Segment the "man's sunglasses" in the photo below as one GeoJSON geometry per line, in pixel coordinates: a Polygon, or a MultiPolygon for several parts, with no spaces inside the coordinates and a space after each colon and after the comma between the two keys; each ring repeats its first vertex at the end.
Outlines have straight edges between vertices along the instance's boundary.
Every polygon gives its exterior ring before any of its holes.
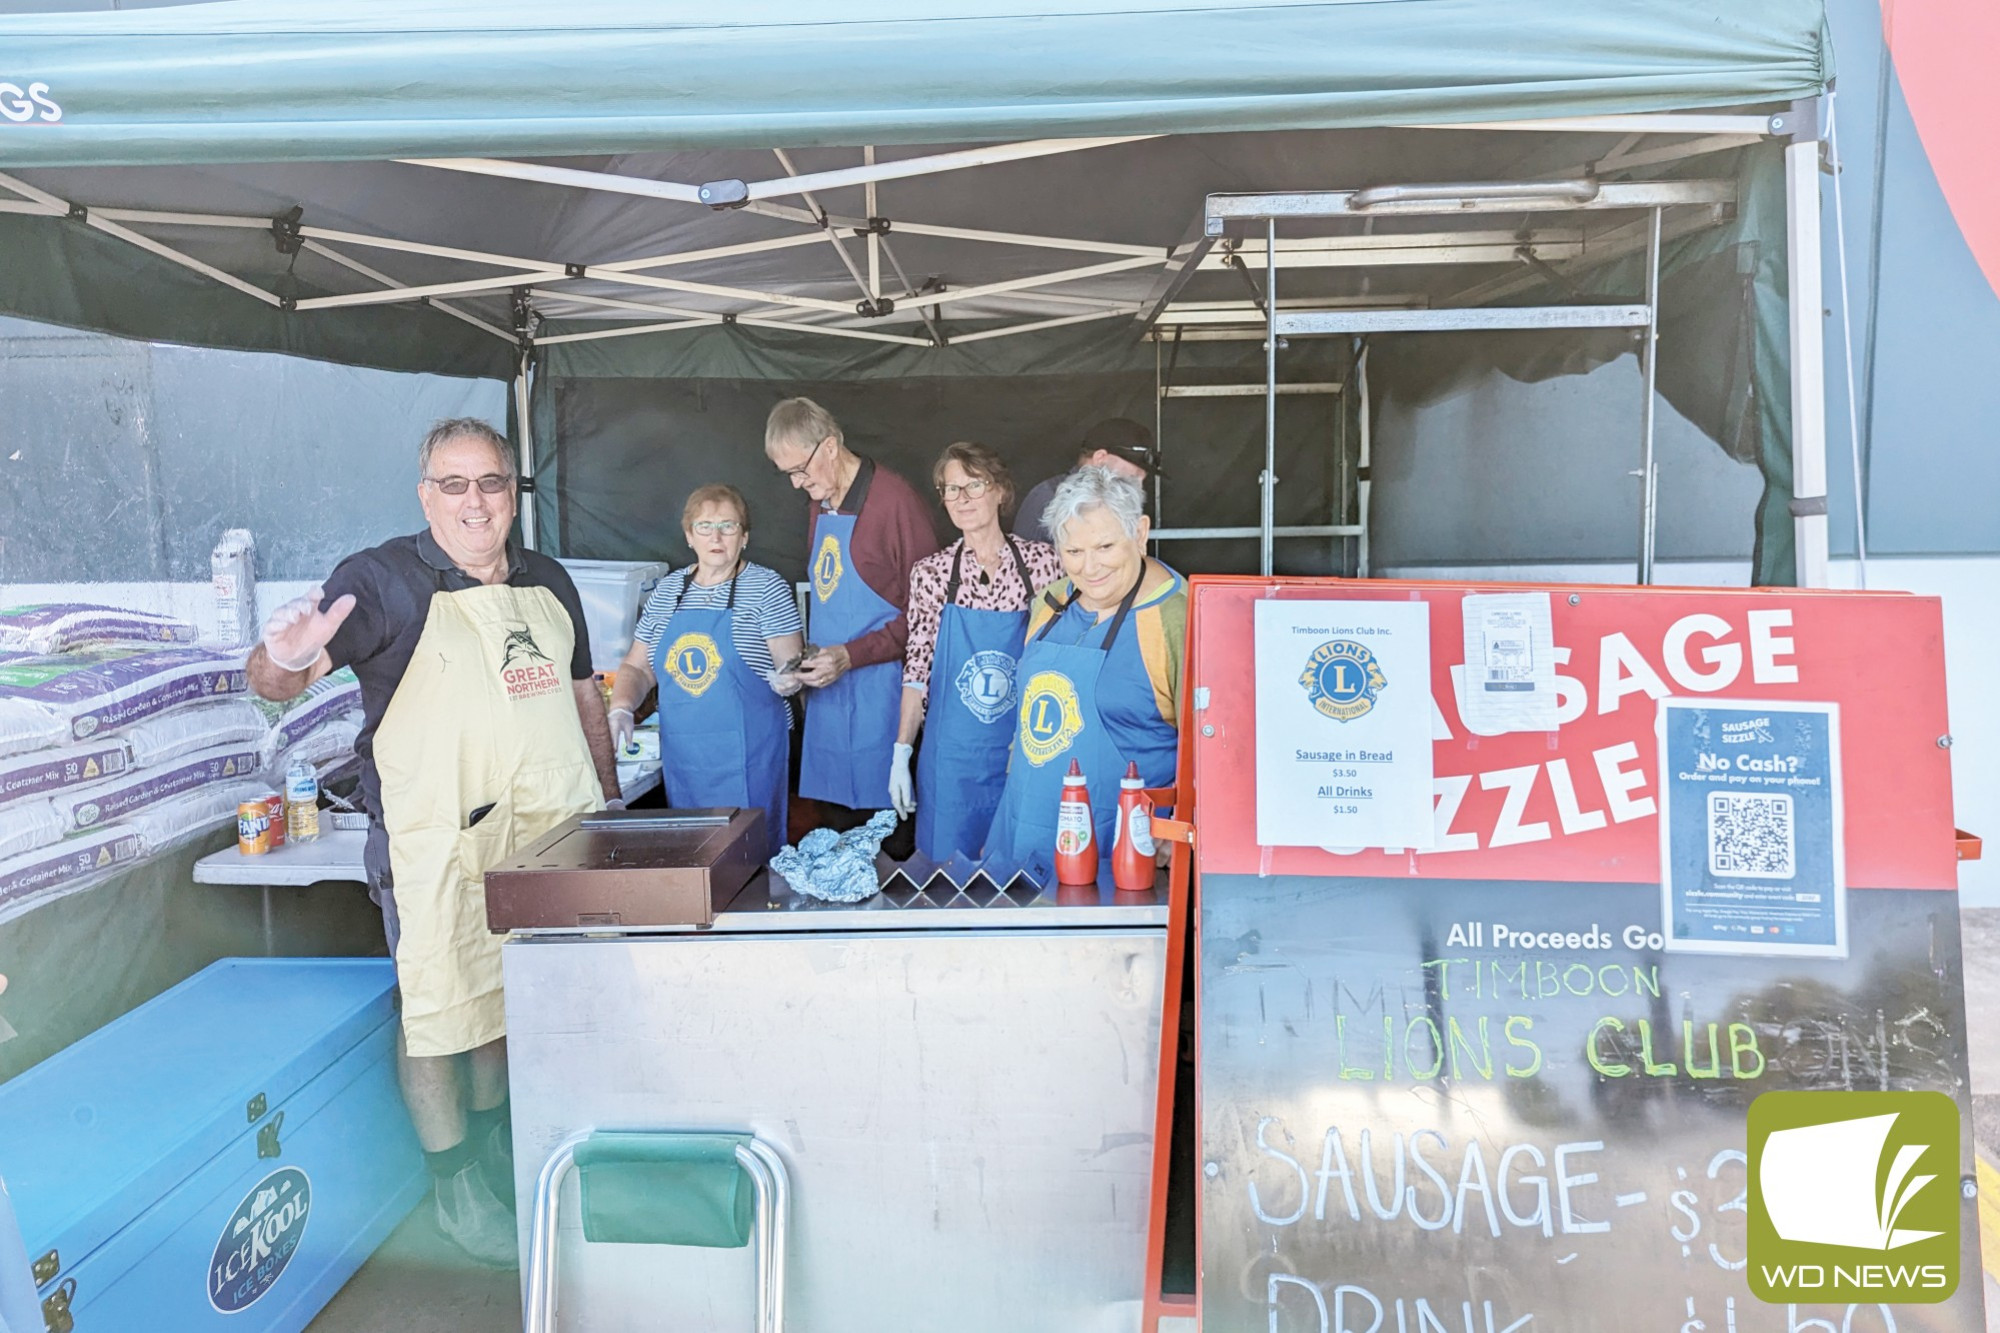
{"type": "Polygon", "coordinates": [[[507,491],[513,484],[513,479],[503,474],[485,474],[475,480],[459,476],[450,476],[424,479],[444,494],[456,496],[465,494],[472,485],[476,484],[481,494],[494,495],[507,491]]]}

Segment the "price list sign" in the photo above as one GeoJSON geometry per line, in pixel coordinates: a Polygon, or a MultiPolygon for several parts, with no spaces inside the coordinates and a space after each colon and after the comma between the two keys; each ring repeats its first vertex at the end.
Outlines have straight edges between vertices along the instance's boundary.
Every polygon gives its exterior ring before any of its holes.
{"type": "MultiPolygon", "coordinates": [[[[1551,592],[1550,640],[1532,649],[1556,667],[1557,729],[1506,732],[1468,726],[1459,705],[1468,673],[1463,589],[1416,588],[1431,607],[1432,836],[1352,839],[1348,847],[1272,846],[1257,835],[1261,707],[1245,707],[1224,684],[1242,667],[1257,607],[1294,598],[1340,599],[1352,584],[1197,582],[1190,681],[1210,689],[1193,741],[1200,878],[1198,976],[1201,1310],[1204,1333],[1511,1333],[1616,1329],[1682,1333],[1971,1333],[1984,1328],[1975,1202],[1959,1193],[1973,1169],[1948,777],[1935,737],[1943,730],[1942,647],[1936,604],[1912,598],[1551,592]],[[1966,1278],[1941,1299],[1840,1284],[1835,1274],[1893,1269],[1894,1252],[1831,1257],[1825,1287],[1811,1286],[1814,1265],[1752,1283],[1759,1210],[1749,1106],[1765,1092],[1946,1093],[1964,1131],[1907,1175],[1946,1204],[1966,1278]],[[1791,798],[1790,842],[1742,832],[1715,858],[1714,795],[1791,798]],[[1867,677],[1843,657],[1886,632],[1918,646],[1900,698],[1861,698],[1867,677]],[[1902,812],[1893,829],[1855,812],[1888,795],[1902,812]],[[1782,885],[1753,896],[1715,891],[1738,883],[1782,885]]],[[[1361,623],[1324,609],[1279,617],[1288,625],[1361,623]]],[[[1367,599],[1408,596],[1402,585],[1368,584],[1367,599]]],[[[1919,1229],[1881,1235],[1941,1235],[1934,1208],[1919,1229]]],[[[1881,1193],[1871,1170],[1851,1194],[1881,1193]]]]}

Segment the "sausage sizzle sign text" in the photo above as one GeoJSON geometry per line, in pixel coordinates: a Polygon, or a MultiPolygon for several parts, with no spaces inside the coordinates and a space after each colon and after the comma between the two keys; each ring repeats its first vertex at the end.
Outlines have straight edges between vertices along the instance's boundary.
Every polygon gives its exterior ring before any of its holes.
{"type": "MultiPolygon", "coordinates": [[[[1846,882],[1888,885],[1880,866],[1902,859],[1876,817],[1857,826],[1852,811],[1866,802],[1872,815],[1937,823],[1941,836],[1914,888],[1953,883],[1942,691],[1897,687],[1879,671],[1885,641],[1908,653],[1936,633],[1936,607],[1922,598],[1873,598],[1880,635],[1856,636],[1849,616],[1808,593],[1789,605],[1727,592],[1658,595],[1639,603],[1607,591],[1554,597],[1555,731],[1493,734],[1467,722],[1466,683],[1452,594],[1430,590],[1424,602],[1398,603],[1347,598],[1263,598],[1254,602],[1258,685],[1254,752],[1256,839],[1234,843],[1227,868],[1268,873],[1411,874],[1503,879],[1553,877],[1660,883],[1662,793],[1674,780],[1662,766],[1660,719],[1666,703],[1748,701],[1749,717],[1784,711],[1786,701],[1808,702],[1850,724],[1813,763],[1827,777],[1814,798],[1847,802],[1846,882]],[[1319,643],[1266,649],[1269,629],[1373,615],[1378,608],[1429,606],[1428,698],[1413,699],[1408,678],[1377,688],[1370,713],[1348,723],[1317,713],[1298,680],[1319,643]],[[1337,751],[1393,701],[1423,709],[1432,745],[1431,816],[1428,829],[1375,817],[1336,818],[1326,806],[1357,803],[1305,798],[1323,786],[1304,772],[1310,757],[1337,751]],[[1845,749],[1874,742],[1880,732],[1882,757],[1834,782],[1845,749]],[[1299,812],[1298,822],[1273,824],[1279,808],[1299,812]]],[[[1230,743],[1209,748],[1210,772],[1246,770],[1240,705],[1231,702],[1204,715],[1230,743]]],[[[1359,671],[1352,659],[1329,658],[1321,672],[1359,671]]],[[[1203,669],[1221,680],[1226,661],[1203,669]]],[[[1239,801],[1224,784],[1221,804],[1239,801]]],[[[1202,798],[1213,813],[1214,786],[1202,798]]]]}

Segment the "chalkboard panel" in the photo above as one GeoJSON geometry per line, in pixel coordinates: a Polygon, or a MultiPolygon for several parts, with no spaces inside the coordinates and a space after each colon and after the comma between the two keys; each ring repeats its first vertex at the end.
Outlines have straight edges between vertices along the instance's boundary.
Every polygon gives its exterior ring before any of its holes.
{"type": "MultiPolygon", "coordinates": [[[[1209,875],[1201,883],[1200,1020],[1204,1333],[1529,1333],[1621,1329],[1684,1333],[1870,1333],[1984,1329],[1975,1203],[1963,1202],[1963,1279],[1951,1300],[1937,1305],[1783,1307],[1757,1301],[1744,1279],[1744,1118],[1751,1098],[1770,1089],[1941,1090],[1969,1106],[1956,895],[1943,891],[1857,890],[1849,895],[1851,954],[1846,960],[1744,959],[1661,953],[1658,885],[1209,875]]],[[[1970,1119],[1962,1125],[1962,1177],[1974,1172],[1970,1119]]]]}

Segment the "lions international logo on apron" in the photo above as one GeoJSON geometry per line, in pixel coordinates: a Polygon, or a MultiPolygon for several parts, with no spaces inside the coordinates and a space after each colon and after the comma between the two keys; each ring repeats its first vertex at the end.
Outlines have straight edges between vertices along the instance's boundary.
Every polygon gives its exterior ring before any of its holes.
{"type": "Polygon", "coordinates": [[[811,566],[812,583],[816,596],[821,602],[825,602],[831,597],[838,586],[844,572],[844,563],[839,541],[830,533],[822,539],[811,566]]]}
{"type": "Polygon", "coordinates": [[[1315,710],[1327,717],[1343,722],[1356,719],[1371,711],[1378,694],[1388,683],[1375,656],[1367,646],[1348,639],[1334,639],[1322,644],[1311,654],[1300,678],[1300,684],[1307,692],[1315,710]]]}
{"type": "Polygon", "coordinates": [[[504,633],[501,676],[506,696],[511,700],[520,700],[548,694],[562,688],[562,677],[552,659],[541,649],[528,625],[517,622],[502,628],[504,633]]]}
{"type": "Polygon", "coordinates": [[[691,697],[699,697],[709,689],[719,677],[722,664],[720,650],[714,638],[705,633],[691,631],[679,635],[663,656],[667,672],[676,684],[691,697]]]}
{"type": "Polygon", "coordinates": [[[989,724],[999,721],[1009,710],[1014,694],[1016,659],[1006,653],[986,649],[972,654],[958,672],[955,683],[959,697],[969,711],[982,722],[989,724]]]}
{"type": "Polygon", "coordinates": [[[1067,751],[1084,727],[1078,693],[1069,678],[1057,671],[1040,671],[1030,678],[1023,694],[1020,716],[1022,750],[1032,766],[1040,767],[1067,751]]]}

